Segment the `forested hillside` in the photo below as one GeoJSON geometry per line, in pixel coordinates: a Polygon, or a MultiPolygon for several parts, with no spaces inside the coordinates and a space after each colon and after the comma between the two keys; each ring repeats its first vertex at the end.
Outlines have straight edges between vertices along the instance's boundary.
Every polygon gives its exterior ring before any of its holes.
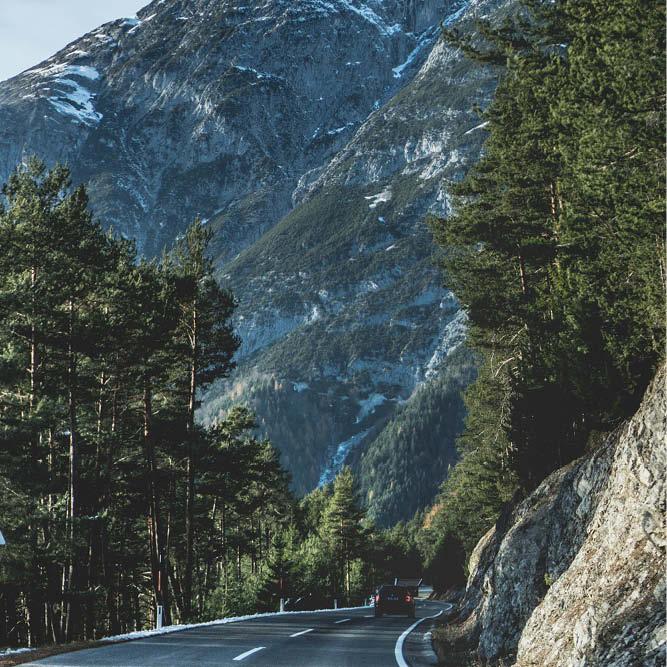
{"type": "Polygon", "coordinates": [[[466,411],[462,395],[464,390],[473,380],[476,374],[477,360],[467,347],[461,346],[452,353],[448,364],[432,381],[424,384],[402,405],[393,413],[378,435],[372,434],[372,445],[357,458],[353,454],[349,461],[359,472],[360,490],[369,510],[367,515],[381,525],[393,525],[398,517],[413,517],[416,512],[429,506],[436,495],[440,484],[460,458],[454,448],[443,452],[442,442],[456,442],[460,434],[466,411]]]}
{"type": "Polygon", "coordinates": [[[532,491],[546,475],[599,445],[602,436],[632,415],[665,354],[665,149],[664,6],[643,0],[624,0],[615,4],[576,0],[545,4],[528,0],[503,27],[480,23],[482,38],[471,40],[452,31],[444,35],[482,65],[491,63],[502,70],[494,101],[482,116],[488,136],[483,157],[453,189],[458,197],[455,215],[429,221],[441,253],[446,282],[469,312],[469,344],[484,359],[475,383],[466,392],[467,422],[459,443],[462,459],[443,486],[429,527],[435,543],[452,538],[463,547],[460,566],[512,496],[532,491]]]}

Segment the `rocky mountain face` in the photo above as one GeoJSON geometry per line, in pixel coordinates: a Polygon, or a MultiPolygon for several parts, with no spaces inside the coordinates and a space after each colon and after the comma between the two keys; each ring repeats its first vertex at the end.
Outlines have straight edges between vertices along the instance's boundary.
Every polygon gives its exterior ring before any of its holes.
{"type": "Polygon", "coordinates": [[[432,498],[455,456],[454,440],[462,425],[461,391],[474,376],[475,362],[463,348],[466,318],[450,292],[442,286],[425,220],[428,211],[444,216],[450,208],[447,187],[479,153],[484,132],[472,105],[488,103],[494,87],[494,73],[478,69],[439,39],[439,24],[469,26],[473,15],[484,16],[498,8],[499,0],[247,0],[155,0],[135,16],[103,25],[30,70],[0,84],[0,181],[5,181],[18,163],[35,152],[48,164],[69,162],[75,183],[86,182],[94,215],[102,224],[136,240],[139,250],[150,257],[169,245],[197,215],[216,232],[212,244],[219,280],[232,289],[240,302],[235,323],[243,342],[234,376],[208,391],[200,415],[207,422],[236,402],[244,402],[256,413],[260,426],[281,450],[296,491],[302,494],[331,479],[346,460],[354,465],[372,516],[385,524],[409,516],[432,498]],[[414,416],[423,404],[446,406],[440,415],[431,407],[435,428],[425,461],[414,416]]]}
{"type": "Polygon", "coordinates": [[[506,513],[478,545],[471,559],[471,572],[458,623],[486,664],[514,664],[518,667],[582,667],[599,664],[607,667],[654,666],[665,665],[665,470],[667,459],[665,448],[667,404],[666,395],[667,374],[664,367],[647,392],[641,407],[631,420],[609,436],[596,451],[549,476],[531,496],[506,513]]]}
{"type": "Polygon", "coordinates": [[[197,215],[211,219],[224,213],[228,230],[219,244],[222,256],[231,257],[258,238],[292,207],[291,196],[301,175],[325,163],[352,135],[376,103],[380,105],[402,87],[412,72],[410,55],[433,39],[411,32],[439,7],[446,10],[445,0],[429,0],[408,5],[398,0],[384,2],[256,1],[245,3],[211,0],[155,0],[132,18],[110,22],[79,39],[43,63],[2,84],[0,88],[0,176],[4,179],[25,156],[36,152],[48,160],[70,161],[74,178],[88,184],[97,218],[136,239],[141,252],[157,254],[197,215]],[[404,66],[397,77],[393,68],[404,66]]]}

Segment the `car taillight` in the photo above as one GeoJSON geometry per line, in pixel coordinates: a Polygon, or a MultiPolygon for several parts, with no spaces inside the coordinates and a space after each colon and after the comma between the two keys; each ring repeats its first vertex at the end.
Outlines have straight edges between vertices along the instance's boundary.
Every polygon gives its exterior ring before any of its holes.
{"type": "Polygon", "coordinates": [[[411,597],[408,593],[405,600],[407,604],[411,602],[411,597]]]}
{"type": "Polygon", "coordinates": [[[379,602],[380,597],[379,594],[376,594],[375,597],[375,601],[376,603],[379,602]]]}

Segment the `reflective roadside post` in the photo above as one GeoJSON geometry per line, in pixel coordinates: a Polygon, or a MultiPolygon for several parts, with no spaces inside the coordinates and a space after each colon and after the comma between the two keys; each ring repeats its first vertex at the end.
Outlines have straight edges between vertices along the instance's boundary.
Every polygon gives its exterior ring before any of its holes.
{"type": "Polygon", "coordinates": [[[159,559],[158,578],[158,593],[157,598],[158,602],[157,609],[156,625],[157,629],[161,629],[163,626],[163,605],[159,603],[162,601],[162,557],[161,554],[159,559]]]}

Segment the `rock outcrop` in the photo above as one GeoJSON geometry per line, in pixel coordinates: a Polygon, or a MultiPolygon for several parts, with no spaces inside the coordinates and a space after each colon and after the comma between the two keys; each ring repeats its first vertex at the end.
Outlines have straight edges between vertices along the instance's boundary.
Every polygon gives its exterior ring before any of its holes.
{"type": "Polygon", "coordinates": [[[636,416],[607,437],[602,446],[589,455],[550,475],[532,495],[508,512],[479,543],[471,560],[471,573],[459,618],[476,647],[479,658],[487,664],[514,659],[516,667],[609,667],[652,666],[665,665],[665,495],[666,375],[664,367],[651,385],[636,416]]]}

